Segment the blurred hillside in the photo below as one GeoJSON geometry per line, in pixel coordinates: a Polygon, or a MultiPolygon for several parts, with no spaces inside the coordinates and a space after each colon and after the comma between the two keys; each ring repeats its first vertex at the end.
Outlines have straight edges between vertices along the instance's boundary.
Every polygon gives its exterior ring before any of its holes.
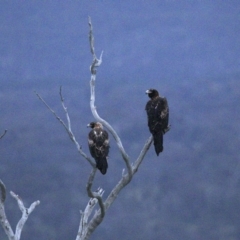
{"type": "MultiPolygon", "coordinates": [[[[35,200],[42,201],[28,220],[24,228],[22,239],[42,239],[51,240],[75,239],[80,217],[79,210],[84,209],[88,200],[85,187],[90,167],[78,153],[63,128],[34,94],[35,89],[64,120],[65,118],[59,99],[59,86],[63,85],[63,94],[71,118],[73,130],[84,151],[88,154],[87,137],[89,129],[85,127],[93,119],[89,106],[89,86],[91,57],[88,40],[88,15],[92,17],[97,54],[104,50],[102,66],[98,69],[96,88],[96,104],[99,114],[115,127],[132,161],[136,159],[149,135],[144,108],[147,100],[145,90],[151,87],[157,88],[169,100],[172,130],[165,135],[164,152],[157,158],[152,146],[132,183],[125,188],[108,212],[104,221],[93,235],[92,239],[146,239],[179,239],[187,240],[210,239],[240,239],[240,196],[239,192],[240,182],[239,146],[240,140],[239,111],[240,67],[240,5],[238,1],[171,1],[157,0],[150,3],[143,1],[131,1],[118,3],[110,1],[48,2],[1,2],[0,14],[0,132],[7,128],[7,134],[0,142],[0,177],[7,187],[21,196],[27,206],[35,200]]],[[[124,164],[112,137],[107,176],[97,174],[94,188],[104,187],[106,197],[121,176],[124,164]]],[[[15,201],[8,193],[6,203],[7,214],[14,229],[21,215],[15,201]]],[[[0,229],[0,240],[7,239],[0,229]]]]}

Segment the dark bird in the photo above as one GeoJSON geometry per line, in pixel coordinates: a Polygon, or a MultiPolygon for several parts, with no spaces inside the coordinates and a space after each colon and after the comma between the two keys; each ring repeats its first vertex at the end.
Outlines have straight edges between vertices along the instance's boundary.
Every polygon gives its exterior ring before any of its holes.
{"type": "Polygon", "coordinates": [[[90,152],[96,163],[96,167],[99,169],[102,174],[106,174],[108,166],[107,159],[109,151],[109,142],[108,135],[107,131],[103,130],[103,125],[99,122],[92,122],[87,125],[87,126],[92,128],[93,129],[89,132],[88,139],[88,143],[90,152]]]}
{"type": "Polygon", "coordinates": [[[147,103],[145,109],[147,113],[148,119],[148,126],[150,131],[153,136],[154,145],[157,156],[159,155],[159,153],[163,151],[163,135],[171,128],[168,124],[169,115],[169,111],[167,99],[164,97],[160,97],[158,91],[155,89],[150,89],[146,91],[150,99],[147,103]]]}

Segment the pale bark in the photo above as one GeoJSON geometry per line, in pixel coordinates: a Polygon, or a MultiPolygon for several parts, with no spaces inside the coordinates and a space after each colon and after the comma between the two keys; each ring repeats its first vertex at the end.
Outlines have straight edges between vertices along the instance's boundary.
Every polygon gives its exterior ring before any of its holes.
{"type": "Polygon", "coordinates": [[[40,201],[36,201],[31,204],[29,208],[26,208],[24,205],[22,200],[18,195],[11,191],[10,193],[13,198],[15,198],[22,213],[22,217],[21,218],[18,222],[16,228],[15,233],[14,233],[10,224],[7,218],[5,211],[4,204],[6,197],[6,190],[5,186],[1,180],[0,181],[0,189],[1,193],[0,204],[0,221],[3,228],[9,240],[20,240],[22,231],[25,224],[29,216],[36,206],[40,204],[40,201]]]}
{"type": "Polygon", "coordinates": [[[120,192],[132,179],[132,178],[137,171],[151,145],[153,140],[152,136],[149,137],[142,149],[140,153],[138,158],[131,164],[130,159],[124,148],[121,140],[117,133],[109,123],[104,119],[100,117],[97,111],[95,104],[95,92],[96,78],[97,68],[101,65],[102,61],[103,51],[100,55],[99,59],[97,58],[94,47],[94,43],[93,30],[91,20],[89,17],[89,35],[90,49],[93,59],[90,69],[91,76],[90,79],[90,106],[92,114],[96,121],[102,123],[105,128],[110,132],[114,139],[117,145],[127,169],[126,174],[124,168],[122,171],[122,177],[107,197],[104,202],[103,197],[104,190],[100,187],[96,192],[92,191],[92,186],[97,169],[95,164],[93,160],[84,152],[79,144],[76,139],[72,131],[70,118],[66,107],[64,101],[62,94],[62,90],[60,86],[60,98],[62,105],[64,111],[67,119],[67,124],[57,115],[43,99],[39,94],[35,92],[38,97],[64,127],[73,143],[75,144],[79,153],[90,163],[93,168],[89,176],[86,187],[87,193],[90,198],[85,209],[81,214],[81,218],[77,235],[76,240],[87,240],[103,220],[107,211],[112,204],[115,200],[120,192]],[[98,203],[99,208],[92,216],[92,212],[98,203]]]}

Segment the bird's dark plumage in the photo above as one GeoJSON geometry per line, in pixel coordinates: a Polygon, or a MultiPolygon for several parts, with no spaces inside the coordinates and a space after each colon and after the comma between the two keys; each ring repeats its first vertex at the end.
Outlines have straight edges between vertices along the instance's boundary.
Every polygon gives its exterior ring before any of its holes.
{"type": "Polygon", "coordinates": [[[96,162],[96,166],[100,171],[102,174],[106,174],[108,166],[107,159],[109,151],[109,142],[108,135],[107,131],[103,130],[103,127],[101,123],[97,122],[91,122],[91,123],[87,125],[93,129],[89,132],[88,139],[88,143],[90,152],[92,156],[95,160],[96,162]]]}
{"type": "Polygon", "coordinates": [[[153,136],[155,151],[158,156],[160,154],[159,153],[163,151],[163,136],[169,129],[168,123],[169,115],[169,111],[167,99],[163,97],[160,97],[158,91],[155,89],[150,89],[145,92],[147,93],[150,99],[147,103],[145,109],[147,113],[148,119],[148,125],[149,129],[153,136]]]}

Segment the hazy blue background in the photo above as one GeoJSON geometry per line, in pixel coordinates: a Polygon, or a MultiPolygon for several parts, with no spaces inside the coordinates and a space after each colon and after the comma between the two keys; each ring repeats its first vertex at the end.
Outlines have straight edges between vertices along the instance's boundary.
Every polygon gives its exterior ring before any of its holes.
{"type": "MultiPolygon", "coordinates": [[[[16,203],[9,195],[10,189],[21,196],[28,207],[35,200],[42,201],[28,220],[24,228],[22,239],[37,239],[56,240],[75,239],[80,217],[79,210],[84,209],[88,200],[85,187],[90,168],[89,164],[80,156],[63,128],[33,93],[35,89],[64,120],[64,115],[59,99],[59,86],[63,85],[63,92],[72,122],[72,128],[84,151],[88,154],[86,125],[93,120],[89,107],[89,69],[92,59],[89,49],[88,34],[88,16],[92,17],[94,29],[96,52],[98,56],[104,49],[103,62],[97,73],[96,102],[99,114],[116,128],[133,162],[136,158],[149,135],[144,108],[147,100],[144,91],[153,87],[169,99],[171,130],[165,136],[164,151],[158,158],[151,147],[132,183],[123,190],[92,237],[97,240],[123,239],[128,240],[136,239],[189,240],[222,239],[235,240],[240,239],[240,173],[239,156],[240,134],[239,113],[240,81],[240,2],[236,0],[223,1],[191,0],[113,1],[0,1],[0,132],[8,128],[8,133],[0,142],[0,177],[7,187],[8,193],[5,205],[9,219],[14,229],[21,215],[16,203]]],[[[112,137],[108,173],[103,177],[98,171],[94,187],[104,187],[106,197],[120,178],[124,165],[112,137]]],[[[0,239],[5,240],[5,234],[1,228],[0,239]]]]}

